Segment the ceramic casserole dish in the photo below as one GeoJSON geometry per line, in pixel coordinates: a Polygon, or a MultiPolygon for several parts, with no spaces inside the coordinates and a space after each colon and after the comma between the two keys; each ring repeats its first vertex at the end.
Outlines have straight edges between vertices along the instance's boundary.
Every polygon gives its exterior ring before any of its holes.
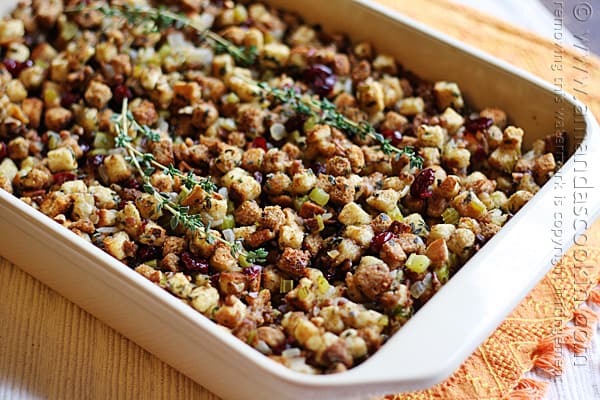
{"type": "MultiPolygon", "coordinates": [[[[401,329],[375,354],[357,367],[338,374],[314,376],[295,372],[265,357],[192,309],[108,255],[4,191],[0,191],[0,254],[30,274],[208,389],[226,399],[294,399],[314,397],[350,399],[427,388],[447,378],[501,322],[552,266],[556,255],[574,244],[583,244],[582,232],[599,216],[600,206],[600,160],[600,128],[588,109],[575,98],[528,74],[367,0],[294,1],[272,0],[267,3],[297,12],[312,23],[319,23],[325,30],[347,32],[353,40],[368,39],[381,51],[392,55],[408,69],[431,81],[444,79],[459,83],[467,102],[477,108],[493,105],[506,111],[512,122],[526,130],[524,147],[531,147],[532,142],[556,131],[558,119],[569,136],[566,161],[560,170],[506,226],[485,246],[401,329]],[[559,215],[563,239],[558,245],[551,240],[559,215]],[[556,196],[562,196],[560,206],[555,202],[556,196]]],[[[16,4],[16,0],[2,2],[0,12],[6,14],[16,4]]]]}

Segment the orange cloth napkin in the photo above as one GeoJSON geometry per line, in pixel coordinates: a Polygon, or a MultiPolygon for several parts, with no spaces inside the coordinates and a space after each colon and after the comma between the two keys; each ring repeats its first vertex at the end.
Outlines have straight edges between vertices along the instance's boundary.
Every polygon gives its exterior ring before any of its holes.
{"type": "MultiPolygon", "coordinates": [[[[402,400],[425,399],[465,400],[470,399],[497,399],[526,400],[543,398],[548,383],[522,377],[525,372],[538,368],[550,375],[559,375],[563,369],[561,350],[563,346],[575,353],[585,352],[593,335],[593,328],[599,319],[596,313],[584,304],[586,300],[600,304],[600,289],[595,288],[600,282],[600,220],[587,231],[588,240],[585,247],[572,248],[501,325],[448,380],[427,390],[387,396],[386,399],[402,400]]],[[[556,44],[467,8],[445,0],[398,1],[390,0],[377,0],[382,4],[392,8],[462,41],[479,48],[552,82],[557,75],[551,68],[556,56],[556,50],[560,49],[562,69],[559,74],[567,91],[577,95],[599,118],[600,111],[600,60],[591,55],[566,48],[559,48],[556,44]]]]}

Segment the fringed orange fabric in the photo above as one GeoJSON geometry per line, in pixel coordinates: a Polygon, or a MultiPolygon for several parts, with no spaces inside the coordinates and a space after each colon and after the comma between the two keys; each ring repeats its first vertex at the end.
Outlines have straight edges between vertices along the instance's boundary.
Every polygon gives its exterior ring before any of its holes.
{"type": "Polygon", "coordinates": [[[565,336],[565,345],[572,353],[578,354],[583,353],[589,347],[593,334],[592,328],[588,327],[569,327],[566,329],[569,334],[565,336]]]}
{"type": "Polygon", "coordinates": [[[559,335],[553,335],[547,337],[540,341],[532,355],[534,366],[545,372],[551,376],[557,376],[563,373],[564,367],[564,361],[560,351],[558,348],[563,341],[559,335]]]}
{"type": "Polygon", "coordinates": [[[508,396],[505,400],[543,400],[545,395],[548,384],[547,382],[540,381],[528,378],[521,378],[518,382],[514,389],[508,396]]]}
{"type": "Polygon", "coordinates": [[[590,292],[588,300],[592,303],[597,305],[600,306],[600,288],[596,288],[590,292]]]}

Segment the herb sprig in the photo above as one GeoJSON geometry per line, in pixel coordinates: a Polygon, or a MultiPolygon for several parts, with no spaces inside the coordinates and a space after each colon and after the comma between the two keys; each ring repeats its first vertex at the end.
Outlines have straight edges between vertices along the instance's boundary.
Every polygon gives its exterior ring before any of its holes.
{"type": "Polygon", "coordinates": [[[210,225],[204,224],[199,214],[191,214],[189,208],[174,201],[169,194],[161,192],[152,185],[150,177],[158,167],[168,175],[181,177],[185,186],[190,189],[199,184],[208,194],[212,193],[216,190],[216,186],[208,177],[198,181],[192,173],[186,175],[171,165],[165,166],[157,161],[152,154],[140,151],[132,143],[132,139],[128,133],[130,129],[140,133],[149,140],[154,141],[160,140],[160,135],[146,126],[138,123],[128,109],[128,101],[124,98],[121,114],[114,114],[113,121],[116,131],[115,146],[126,150],[131,164],[136,169],[142,180],[142,187],[145,192],[153,196],[158,202],[157,211],[167,210],[171,215],[170,225],[173,230],[180,225],[193,232],[201,232],[209,244],[218,241],[230,247],[232,255],[236,258],[243,256],[248,264],[261,264],[266,262],[267,250],[260,248],[253,251],[246,251],[240,241],[231,242],[210,232],[210,225]]]}
{"type": "Polygon", "coordinates": [[[413,147],[409,146],[399,148],[391,144],[390,140],[385,138],[382,134],[377,132],[374,127],[365,121],[356,122],[348,118],[336,110],[336,106],[326,98],[320,100],[316,98],[304,95],[299,92],[292,87],[288,87],[283,89],[272,87],[262,81],[256,85],[262,96],[270,96],[278,102],[291,106],[295,112],[311,117],[316,117],[318,122],[332,126],[346,132],[350,135],[359,137],[363,139],[370,137],[377,141],[380,145],[382,152],[387,155],[394,154],[399,156],[404,155],[408,156],[411,168],[422,168],[423,159],[416,153],[413,147]]]}
{"type": "Polygon", "coordinates": [[[144,26],[148,32],[160,32],[168,28],[173,27],[177,29],[181,29],[187,27],[191,28],[198,32],[201,39],[208,39],[211,45],[217,52],[230,54],[239,65],[246,66],[253,65],[256,61],[258,54],[255,46],[237,46],[216,33],[207,28],[202,27],[196,22],[182,14],[171,11],[163,6],[157,8],[127,5],[129,4],[117,5],[101,5],[93,7],[88,7],[82,2],[78,7],[65,11],[68,12],[78,12],[86,10],[96,10],[108,17],[119,17],[125,19],[130,26],[144,26]]]}
{"type": "MultiPolygon", "coordinates": [[[[373,138],[380,146],[385,155],[394,154],[398,156],[405,155],[409,158],[411,168],[422,168],[423,160],[410,145],[400,148],[396,147],[370,124],[366,121],[357,122],[353,121],[337,111],[335,105],[326,99],[320,100],[302,95],[292,88],[281,89],[270,86],[264,82],[258,83],[252,82],[264,97],[269,96],[282,103],[290,105],[296,112],[304,115],[316,117],[320,123],[328,124],[345,132],[352,136],[357,136],[363,139],[367,137],[373,138]]],[[[149,30],[157,32],[170,27],[181,28],[188,27],[197,31],[202,38],[206,38],[217,52],[225,52],[231,55],[239,65],[249,66],[255,63],[257,59],[257,48],[237,46],[209,29],[201,27],[194,21],[181,14],[170,11],[163,7],[156,8],[124,5],[104,5],[92,8],[101,12],[107,16],[117,16],[125,19],[131,25],[142,25],[147,26],[149,30]]],[[[234,76],[246,81],[250,81],[247,77],[238,74],[234,76]]],[[[83,6],[69,11],[81,11],[89,8],[83,6]]]]}

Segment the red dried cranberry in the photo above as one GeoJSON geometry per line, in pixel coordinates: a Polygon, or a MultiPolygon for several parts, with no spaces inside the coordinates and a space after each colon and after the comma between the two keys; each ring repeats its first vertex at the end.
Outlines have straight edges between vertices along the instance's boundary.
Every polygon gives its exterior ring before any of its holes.
{"type": "Polygon", "coordinates": [[[71,172],[60,172],[53,174],[53,178],[54,184],[61,185],[65,182],[70,181],[77,179],[77,175],[71,172]]]}
{"type": "Polygon", "coordinates": [[[485,117],[478,117],[476,118],[470,118],[466,121],[464,125],[466,130],[470,132],[475,132],[484,130],[488,128],[493,124],[493,120],[489,118],[485,117]]]}
{"type": "Polygon", "coordinates": [[[218,288],[219,286],[220,273],[216,273],[216,274],[210,276],[210,281],[212,286],[218,288]]]}
{"type": "Polygon", "coordinates": [[[263,180],[263,174],[259,171],[255,171],[253,175],[254,179],[260,184],[262,184],[263,180]]]}
{"type": "Polygon", "coordinates": [[[204,274],[208,273],[208,269],[209,269],[207,261],[203,259],[196,257],[192,253],[188,252],[183,252],[181,255],[181,260],[187,270],[192,271],[197,271],[204,274]]]}
{"type": "Polygon", "coordinates": [[[473,155],[473,157],[474,161],[479,162],[483,161],[487,159],[487,154],[484,148],[481,144],[479,144],[476,149],[473,155]]]}
{"type": "Polygon", "coordinates": [[[125,85],[121,84],[116,86],[113,90],[113,99],[115,103],[116,106],[120,107],[124,100],[125,99],[131,100],[133,97],[133,95],[130,89],[125,85]]]}
{"type": "Polygon", "coordinates": [[[253,141],[251,145],[252,148],[260,148],[264,150],[266,153],[267,149],[267,142],[265,138],[260,136],[257,136],[253,141]]]}
{"type": "Polygon", "coordinates": [[[7,155],[7,146],[4,142],[0,142],[0,160],[4,159],[7,155]]]}
{"type": "Polygon", "coordinates": [[[372,240],[370,246],[371,250],[376,253],[379,253],[383,245],[390,240],[396,236],[391,232],[389,231],[385,231],[376,235],[372,240]]]}
{"type": "Polygon", "coordinates": [[[88,167],[92,168],[96,168],[100,167],[103,163],[104,161],[105,155],[101,154],[95,154],[97,155],[92,155],[88,156],[86,163],[88,167]]]}
{"type": "Polygon", "coordinates": [[[258,265],[250,265],[252,266],[243,269],[243,273],[249,277],[250,279],[254,279],[260,275],[262,271],[262,267],[258,265]]]}
{"type": "Polygon", "coordinates": [[[320,162],[315,162],[313,166],[311,168],[316,176],[317,176],[326,172],[326,168],[325,165],[320,162]]]}
{"type": "Polygon", "coordinates": [[[419,172],[411,186],[410,189],[411,196],[418,199],[424,199],[432,196],[432,192],[430,186],[434,182],[435,176],[434,172],[431,168],[427,168],[419,172]]]}
{"type": "Polygon", "coordinates": [[[330,68],[324,65],[320,64],[314,64],[305,71],[304,75],[304,79],[310,86],[316,94],[323,96],[327,96],[331,91],[336,83],[337,79],[330,68]]]}
{"type": "Polygon", "coordinates": [[[388,138],[393,146],[397,146],[401,145],[402,140],[403,136],[401,132],[400,131],[388,129],[383,131],[382,130],[382,134],[387,140],[388,138]]]}
{"type": "Polygon", "coordinates": [[[305,123],[308,118],[308,116],[304,114],[295,114],[287,120],[284,124],[287,132],[292,132],[298,130],[298,131],[302,131],[305,123]]]}
{"type": "Polygon", "coordinates": [[[135,177],[131,177],[124,182],[123,181],[123,186],[127,188],[133,189],[140,190],[141,186],[137,179],[133,178],[135,177]]]}
{"type": "Polygon", "coordinates": [[[78,93],[70,92],[66,92],[62,94],[61,99],[61,106],[65,108],[68,108],[73,104],[77,102],[81,99],[81,97],[78,93]]]}
{"type": "Polygon", "coordinates": [[[14,77],[18,77],[21,72],[25,69],[33,66],[33,61],[29,59],[24,62],[19,62],[15,60],[11,59],[4,59],[3,63],[9,73],[14,77]]]}
{"type": "Polygon", "coordinates": [[[140,244],[136,254],[136,258],[141,262],[143,262],[160,258],[162,254],[162,249],[158,246],[154,246],[144,245],[140,244]]]}

